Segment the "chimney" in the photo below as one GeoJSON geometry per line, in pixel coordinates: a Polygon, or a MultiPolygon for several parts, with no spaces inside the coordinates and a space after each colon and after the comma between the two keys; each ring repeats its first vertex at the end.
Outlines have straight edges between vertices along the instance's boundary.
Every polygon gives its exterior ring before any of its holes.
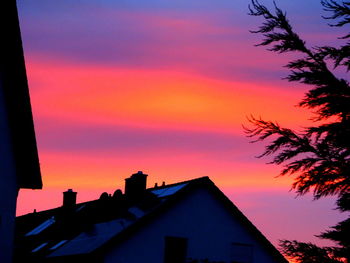
{"type": "Polygon", "coordinates": [[[72,207],[76,204],[76,200],[77,192],[73,192],[73,190],[71,189],[69,189],[65,192],[63,192],[63,207],[72,207]]]}
{"type": "Polygon", "coordinates": [[[133,173],[131,177],[125,179],[125,194],[127,198],[134,199],[139,197],[143,194],[146,189],[146,183],[147,177],[148,175],[143,173],[142,171],[138,171],[138,172],[134,174],[133,173]]]}

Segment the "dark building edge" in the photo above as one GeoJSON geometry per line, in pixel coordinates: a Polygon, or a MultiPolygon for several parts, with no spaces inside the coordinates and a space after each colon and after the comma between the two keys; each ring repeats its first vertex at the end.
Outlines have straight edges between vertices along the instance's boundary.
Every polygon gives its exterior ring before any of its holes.
{"type": "Polygon", "coordinates": [[[223,204],[233,215],[237,217],[242,224],[252,235],[256,236],[257,240],[262,244],[276,261],[282,263],[289,263],[284,257],[258,229],[249,220],[225,195],[208,177],[202,177],[196,179],[169,185],[166,187],[174,186],[179,184],[190,183],[183,188],[179,190],[178,193],[171,197],[162,205],[153,212],[145,216],[124,231],[90,254],[93,258],[97,258],[115,245],[126,239],[150,222],[156,217],[165,211],[170,209],[179,201],[183,199],[195,189],[202,187],[207,188],[214,196],[220,200],[223,204]]]}
{"type": "Polygon", "coordinates": [[[39,161],[35,132],[26,72],[25,63],[17,7],[15,0],[1,1],[0,6],[2,10],[8,10],[6,16],[3,14],[0,19],[2,31],[2,40],[0,46],[1,57],[0,60],[0,86],[3,90],[5,99],[11,137],[11,141],[16,170],[17,188],[42,189],[42,182],[39,161]]]}

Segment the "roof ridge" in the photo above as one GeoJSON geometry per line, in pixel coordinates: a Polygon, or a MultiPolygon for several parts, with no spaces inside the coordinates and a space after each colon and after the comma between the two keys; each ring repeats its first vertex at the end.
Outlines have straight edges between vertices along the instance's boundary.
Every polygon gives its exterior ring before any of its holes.
{"type": "MultiPolygon", "coordinates": [[[[166,188],[175,186],[186,183],[193,183],[199,181],[205,180],[209,180],[211,181],[209,177],[207,176],[202,176],[204,177],[200,177],[192,179],[187,180],[180,182],[164,185],[165,186],[152,187],[145,189],[148,191],[153,190],[164,189],[166,188]]],[[[21,218],[26,217],[32,215],[42,215],[49,214],[59,209],[62,209],[62,206],[57,206],[59,207],[56,207],[40,211],[32,212],[15,217],[17,218],[21,218]]],[[[80,206],[91,202],[95,202],[99,200],[99,198],[95,199],[78,203],[76,203],[76,206],[80,206]]]]}
{"type": "Polygon", "coordinates": [[[211,179],[207,176],[202,176],[204,177],[200,177],[184,181],[170,184],[154,187],[147,188],[146,190],[155,190],[162,189],[175,186],[186,183],[191,183],[197,181],[208,180],[206,179],[210,180],[211,179]]]}

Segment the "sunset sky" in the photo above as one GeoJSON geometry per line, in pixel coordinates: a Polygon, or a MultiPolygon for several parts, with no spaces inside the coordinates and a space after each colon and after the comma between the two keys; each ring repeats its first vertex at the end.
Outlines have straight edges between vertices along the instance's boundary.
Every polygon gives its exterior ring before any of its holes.
{"type": "MultiPolygon", "coordinates": [[[[283,67],[292,56],[275,54],[254,46],[262,37],[248,32],[260,26],[261,20],[247,15],[249,0],[109,0],[18,0],[18,4],[29,84],[44,187],[41,191],[21,190],[18,203],[18,215],[61,205],[63,191],[71,187],[78,192],[78,202],[96,199],[104,191],[111,193],[118,188],[124,188],[124,179],[140,169],[148,174],[148,186],[163,182],[172,183],[208,175],[216,184],[275,245],[278,239],[297,239],[301,241],[315,241],[314,236],[345,217],[334,210],[334,198],[311,202],[311,195],[295,199],[295,193],[289,192],[292,177],[278,177],[279,167],[267,165],[268,159],[255,158],[263,149],[264,144],[251,144],[244,134],[242,125],[247,125],[247,116],[253,115],[297,129],[308,124],[309,112],[294,106],[301,100],[307,87],[282,80],[289,72],[283,67]]],[[[333,44],[339,32],[329,28],[321,16],[323,12],[318,1],[276,1],[287,13],[296,29],[309,45],[333,44]]],[[[263,1],[270,6],[272,1],[263,1]]]]}

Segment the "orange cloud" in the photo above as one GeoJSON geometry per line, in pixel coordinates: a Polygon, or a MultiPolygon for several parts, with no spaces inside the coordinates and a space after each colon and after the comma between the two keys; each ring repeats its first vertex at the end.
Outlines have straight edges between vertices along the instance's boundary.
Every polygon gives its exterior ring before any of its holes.
{"type": "Polygon", "coordinates": [[[252,114],[275,120],[287,125],[305,124],[302,109],[292,108],[300,99],[300,91],[281,89],[275,86],[263,83],[260,85],[236,81],[226,81],[210,78],[196,74],[192,74],[173,71],[128,69],[109,67],[100,67],[64,64],[56,61],[54,65],[46,62],[33,62],[28,65],[34,113],[38,119],[42,116],[93,124],[112,124],[138,126],[144,126],[167,129],[203,130],[242,133],[241,124],[246,122],[246,116],[252,114]]]}
{"type": "Polygon", "coordinates": [[[267,166],[263,162],[235,161],[215,159],[200,153],[186,153],[179,151],[168,152],[163,150],[155,150],[151,153],[145,152],[140,148],[139,153],[107,152],[95,152],[91,153],[77,152],[72,153],[62,152],[42,152],[40,156],[42,165],[42,170],[46,184],[45,186],[49,188],[68,188],[100,189],[123,188],[124,179],[136,170],[142,170],[150,174],[149,181],[149,186],[164,181],[168,183],[173,183],[203,176],[208,176],[212,178],[218,186],[222,187],[256,189],[278,189],[283,188],[288,190],[291,183],[291,178],[285,177],[277,179],[273,177],[278,174],[279,170],[276,166],[267,166]]]}

